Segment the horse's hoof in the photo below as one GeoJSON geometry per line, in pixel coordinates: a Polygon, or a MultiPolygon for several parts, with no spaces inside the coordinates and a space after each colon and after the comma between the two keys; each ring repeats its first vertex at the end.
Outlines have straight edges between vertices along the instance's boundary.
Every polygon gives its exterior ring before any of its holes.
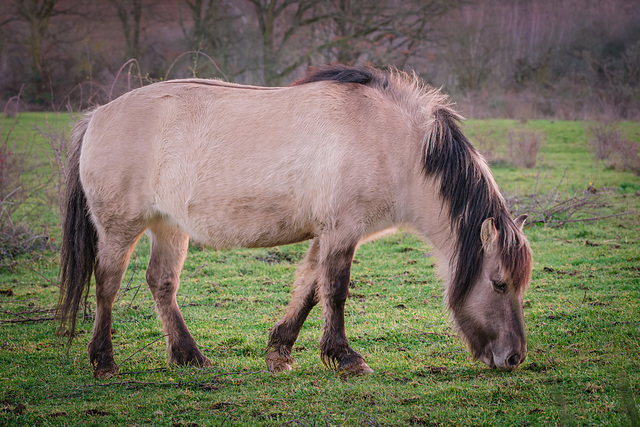
{"type": "Polygon", "coordinates": [[[287,372],[292,370],[291,360],[281,355],[276,351],[267,354],[265,358],[266,363],[269,371],[275,374],[282,372],[287,372]]]}
{"type": "Polygon", "coordinates": [[[196,348],[189,351],[180,352],[176,351],[170,353],[168,359],[168,363],[177,365],[186,366],[193,366],[203,368],[209,368],[213,366],[212,362],[205,356],[199,351],[200,350],[196,348]]]}
{"type": "Polygon", "coordinates": [[[283,363],[267,365],[270,372],[277,374],[283,372],[287,372],[292,371],[292,366],[285,362],[281,362],[283,363]]]}
{"type": "Polygon", "coordinates": [[[118,372],[118,367],[115,363],[106,365],[97,366],[94,371],[94,377],[97,379],[107,379],[117,374],[118,372]]]}
{"type": "Polygon", "coordinates": [[[180,363],[170,362],[172,364],[187,366],[191,366],[201,368],[211,368],[213,365],[211,361],[204,355],[200,354],[187,360],[180,363]]]}
{"type": "Polygon", "coordinates": [[[211,368],[213,365],[209,358],[201,354],[201,358],[197,358],[197,360],[191,362],[192,365],[198,366],[202,368],[211,368]]]}
{"type": "Polygon", "coordinates": [[[364,359],[358,358],[358,359],[339,368],[339,372],[343,374],[352,375],[363,375],[370,374],[374,372],[367,364],[364,359]]]}

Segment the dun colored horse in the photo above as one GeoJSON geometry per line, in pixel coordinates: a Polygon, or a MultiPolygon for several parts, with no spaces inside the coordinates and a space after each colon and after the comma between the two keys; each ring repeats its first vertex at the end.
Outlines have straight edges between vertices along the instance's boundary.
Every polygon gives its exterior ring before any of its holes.
{"type": "Polygon", "coordinates": [[[61,259],[59,317],[73,335],[79,306],[95,274],[97,304],[93,334],[87,350],[97,378],[116,374],[111,338],[112,308],[133,248],[144,231],[150,236],[151,252],[146,278],[165,330],[169,363],[211,366],[188,331],[175,298],[190,239],[214,248],[275,246],[312,239],[308,253],[299,268],[287,314],[271,328],[265,363],[272,372],[292,369],[291,349],[310,310],[319,302],[324,316],[324,330],[319,347],[324,364],[351,373],[373,372],[360,355],[349,346],[343,320],[352,260],[358,243],[392,226],[410,227],[434,246],[445,287],[445,297],[456,325],[474,356],[489,366],[511,371],[524,361],[527,349],[521,297],[531,278],[532,256],[522,229],[526,216],[512,218],[485,161],[460,131],[459,118],[445,95],[421,82],[415,75],[363,67],[332,66],[318,69],[289,87],[267,88],[196,79],[167,81],[136,89],[85,115],[74,127],[69,156],[61,259]]]}

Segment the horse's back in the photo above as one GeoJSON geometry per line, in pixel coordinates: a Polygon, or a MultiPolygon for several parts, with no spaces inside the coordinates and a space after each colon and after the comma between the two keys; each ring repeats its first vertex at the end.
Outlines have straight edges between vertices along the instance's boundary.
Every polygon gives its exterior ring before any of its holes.
{"type": "Polygon", "coordinates": [[[95,204],[114,207],[103,212],[104,216],[162,218],[182,228],[195,239],[216,246],[269,246],[308,239],[316,233],[319,224],[348,210],[354,211],[363,198],[372,197],[372,191],[384,191],[383,181],[390,181],[385,172],[384,148],[370,134],[368,119],[352,110],[354,101],[335,85],[322,84],[276,89],[262,89],[222,85],[211,85],[196,80],[152,85],[129,93],[96,111],[85,137],[81,162],[83,182],[95,204]]]}

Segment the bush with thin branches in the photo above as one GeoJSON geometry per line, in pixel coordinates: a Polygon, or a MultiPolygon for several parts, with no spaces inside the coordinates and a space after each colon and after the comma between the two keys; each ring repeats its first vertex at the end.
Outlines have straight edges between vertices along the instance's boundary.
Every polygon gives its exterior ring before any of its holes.
{"type": "Polygon", "coordinates": [[[507,148],[508,160],[515,168],[531,168],[535,166],[539,150],[543,143],[545,138],[544,133],[535,130],[522,128],[513,128],[508,131],[507,139],[508,138],[507,148]]]}
{"type": "Polygon", "coordinates": [[[25,175],[33,171],[25,153],[16,150],[15,141],[12,135],[17,121],[16,115],[21,99],[17,96],[6,102],[0,123],[0,265],[19,254],[34,250],[41,250],[49,244],[49,236],[35,233],[29,224],[14,221],[14,215],[23,205],[29,196],[25,183],[25,175]]]}
{"type": "Polygon", "coordinates": [[[637,175],[640,174],[640,158],[639,147],[637,143],[626,138],[623,133],[618,122],[597,122],[589,126],[588,131],[590,144],[593,152],[596,159],[604,162],[607,167],[617,170],[629,170],[637,175]]]}

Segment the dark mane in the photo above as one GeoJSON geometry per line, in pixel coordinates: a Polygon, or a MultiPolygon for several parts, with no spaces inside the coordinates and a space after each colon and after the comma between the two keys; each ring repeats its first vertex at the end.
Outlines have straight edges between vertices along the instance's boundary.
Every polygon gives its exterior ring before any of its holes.
{"type": "Polygon", "coordinates": [[[308,74],[303,78],[292,83],[291,85],[295,86],[322,81],[331,81],[341,83],[353,83],[367,85],[373,82],[376,76],[379,71],[370,67],[362,66],[356,66],[352,67],[343,65],[331,65],[327,66],[310,68],[308,74]]]}
{"type": "Polygon", "coordinates": [[[486,218],[494,218],[499,237],[498,243],[501,254],[501,261],[517,290],[529,283],[531,267],[531,257],[528,243],[514,222],[498,189],[483,163],[481,156],[461,131],[458,125],[458,118],[452,110],[443,108],[434,111],[434,129],[426,141],[423,162],[423,171],[428,178],[436,179],[439,184],[439,194],[447,206],[452,229],[456,232],[455,254],[451,265],[453,272],[452,282],[448,292],[448,302],[452,308],[462,304],[481,271],[483,259],[483,251],[480,237],[482,224],[486,218]]]}

